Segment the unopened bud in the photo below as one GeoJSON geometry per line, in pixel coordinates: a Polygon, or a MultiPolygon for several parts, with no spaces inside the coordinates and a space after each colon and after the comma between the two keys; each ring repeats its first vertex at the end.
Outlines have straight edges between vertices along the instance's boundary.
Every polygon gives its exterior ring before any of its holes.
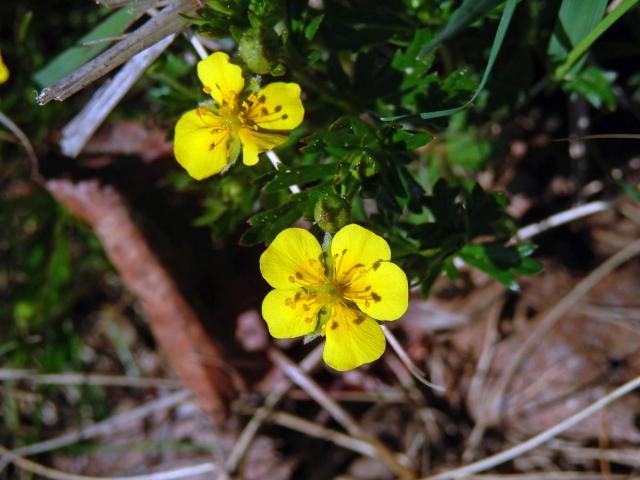
{"type": "Polygon", "coordinates": [[[348,203],[340,196],[333,194],[327,194],[318,200],[314,208],[314,219],[316,223],[323,231],[327,232],[334,233],[349,222],[351,209],[348,203]]]}

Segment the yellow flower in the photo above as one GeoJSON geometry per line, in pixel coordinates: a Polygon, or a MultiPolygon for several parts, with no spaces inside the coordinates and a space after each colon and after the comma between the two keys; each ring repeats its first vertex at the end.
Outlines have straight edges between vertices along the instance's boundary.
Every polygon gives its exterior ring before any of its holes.
{"type": "Polygon", "coordinates": [[[4,83],[8,80],[9,76],[9,71],[7,67],[4,63],[2,58],[1,51],[0,53],[0,84],[4,83]]]}
{"type": "Polygon", "coordinates": [[[328,254],[324,253],[319,243],[310,232],[297,228],[289,228],[280,233],[260,258],[260,269],[263,276],[274,289],[267,294],[262,305],[262,312],[272,336],[278,338],[292,338],[317,332],[326,337],[323,358],[328,365],[337,370],[349,370],[378,359],[385,350],[385,337],[377,320],[396,320],[404,314],[408,305],[408,284],[406,275],[398,266],[390,262],[391,254],[389,246],[383,238],[358,225],[350,224],[339,230],[333,238],[328,254]]]}
{"type": "Polygon", "coordinates": [[[255,165],[258,161],[258,154],[276,147],[287,140],[285,133],[297,127],[303,121],[304,111],[300,97],[301,91],[298,84],[278,82],[268,84],[257,92],[243,95],[245,84],[241,68],[231,63],[228,55],[222,52],[216,52],[197,64],[198,77],[204,86],[203,90],[213,98],[216,104],[203,106],[185,113],[178,121],[175,128],[174,151],[177,160],[192,177],[199,180],[223,171],[236,160],[242,147],[244,165],[255,165]]]}

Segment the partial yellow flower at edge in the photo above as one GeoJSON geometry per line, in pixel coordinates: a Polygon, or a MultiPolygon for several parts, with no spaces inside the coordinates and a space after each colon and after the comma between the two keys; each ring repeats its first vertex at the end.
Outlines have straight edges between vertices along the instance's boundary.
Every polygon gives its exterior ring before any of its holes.
{"type": "Polygon", "coordinates": [[[9,76],[9,71],[7,67],[4,63],[1,52],[0,53],[0,84],[4,83],[8,80],[9,76]]]}
{"type": "Polygon", "coordinates": [[[351,223],[338,231],[332,241],[328,261],[315,237],[305,229],[291,228],[282,231],[260,257],[260,269],[264,279],[275,289],[267,294],[262,305],[262,313],[271,335],[277,338],[293,338],[319,331],[326,339],[323,358],[330,367],[340,371],[349,370],[378,359],[384,351],[386,344],[384,335],[377,321],[396,320],[404,314],[408,306],[408,282],[405,273],[396,265],[390,262],[391,254],[388,244],[383,238],[360,226],[351,223]]]}
{"type": "Polygon", "coordinates": [[[223,171],[235,161],[242,149],[244,164],[253,165],[258,162],[258,155],[285,142],[289,131],[300,125],[305,114],[300,97],[301,93],[300,86],[294,83],[274,82],[244,98],[242,94],[245,84],[241,68],[231,63],[228,54],[221,52],[216,52],[198,63],[197,69],[199,78],[203,84],[203,91],[211,96],[216,105],[205,105],[185,113],[178,121],[175,128],[174,151],[177,160],[193,178],[200,180],[223,171]]]}

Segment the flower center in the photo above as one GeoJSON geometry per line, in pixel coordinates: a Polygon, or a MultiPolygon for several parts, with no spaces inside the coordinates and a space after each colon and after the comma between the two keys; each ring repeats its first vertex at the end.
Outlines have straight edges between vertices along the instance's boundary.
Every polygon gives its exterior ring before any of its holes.
{"type": "Polygon", "coordinates": [[[315,293],[317,296],[318,302],[324,305],[329,305],[334,303],[343,299],[343,289],[341,286],[330,280],[329,281],[317,289],[315,293]]]}

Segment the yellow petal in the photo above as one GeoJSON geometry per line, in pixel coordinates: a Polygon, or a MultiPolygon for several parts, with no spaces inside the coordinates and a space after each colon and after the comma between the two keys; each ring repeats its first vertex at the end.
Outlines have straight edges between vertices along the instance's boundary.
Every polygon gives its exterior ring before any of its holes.
{"type": "Polygon", "coordinates": [[[377,320],[396,320],[406,312],[408,305],[408,283],[406,275],[400,267],[388,261],[384,261],[375,264],[363,274],[356,277],[344,290],[344,296],[355,302],[362,311],[377,320]]]}
{"type": "Polygon", "coordinates": [[[186,112],[178,121],[175,128],[174,145],[174,152],[176,159],[181,166],[186,169],[190,176],[198,180],[214,175],[224,169],[228,162],[228,150],[229,134],[225,129],[216,130],[215,123],[220,120],[210,113],[202,114],[202,108],[186,112]]]}
{"type": "Polygon", "coordinates": [[[260,270],[262,275],[271,286],[278,289],[286,289],[297,288],[301,286],[317,286],[325,284],[324,267],[321,247],[313,235],[306,230],[298,228],[288,228],[279,233],[271,244],[260,257],[260,270]]]}
{"type": "Polygon", "coordinates": [[[243,163],[249,166],[254,165],[258,162],[258,154],[270,150],[283,143],[287,140],[287,136],[276,134],[259,132],[248,128],[241,128],[239,131],[239,135],[243,150],[243,163]]]}
{"type": "Polygon", "coordinates": [[[315,330],[317,323],[318,313],[321,306],[300,289],[290,289],[286,290],[276,289],[269,292],[264,299],[262,305],[262,314],[268,326],[269,332],[274,338],[292,338],[310,334],[315,330]]]}
{"type": "Polygon", "coordinates": [[[9,71],[7,67],[4,63],[2,58],[1,51],[0,53],[0,84],[4,83],[8,80],[9,76],[9,71]]]}
{"type": "Polygon", "coordinates": [[[350,224],[339,230],[332,239],[331,252],[336,279],[338,283],[345,284],[349,278],[371,267],[375,262],[388,260],[392,257],[390,249],[386,240],[370,231],[356,224],[350,224]]]}
{"type": "Polygon", "coordinates": [[[249,107],[247,114],[248,118],[261,128],[269,130],[291,130],[297,127],[302,122],[304,115],[304,109],[300,98],[301,90],[298,84],[294,83],[275,82],[268,85],[247,99],[247,103],[249,107]]]}
{"type": "Polygon", "coordinates": [[[198,76],[204,87],[205,92],[211,95],[220,106],[226,106],[226,103],[237,102],[238,97],[244,88],[244,80],[242,74],[242,69],[238,66],[231,63],[228,54],[221,52],[216,52],[211,55],[197,64],[197,68],[198,76]]]}
{"type": "Polygon", "coordinates": [[[330,315],[325,327],[326,342],[323,354],[324,361],[332,368],[342,371],[353,369],[363,364],[371,362],[379,358],[385,350],[386,343],[384,335],[380,327],[375,320],[355,310],[336,303],[332,308],[330,315]]]}

